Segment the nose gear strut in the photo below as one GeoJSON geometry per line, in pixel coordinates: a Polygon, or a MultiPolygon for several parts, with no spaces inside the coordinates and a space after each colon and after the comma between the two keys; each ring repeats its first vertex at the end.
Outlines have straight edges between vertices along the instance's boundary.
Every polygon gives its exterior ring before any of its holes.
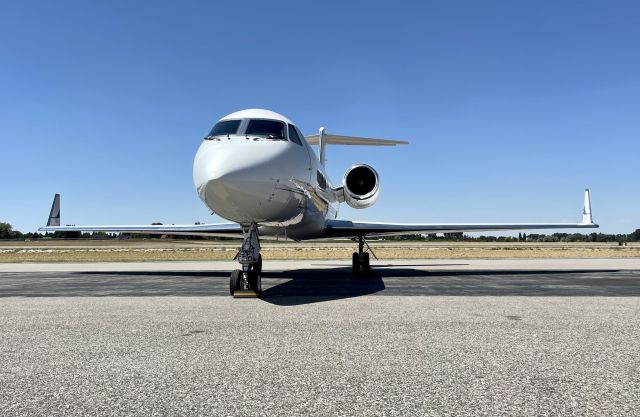
{"type": "Polygon", "coordinates": [[[260,296],[262,292],[261,283],[262,259],[260,252],[260,245],[257,225],[255,223],[248,227],[242,226],[244,239],[240,249],[236,257],[241,265],[242,269],[233,271],[230,278],[230,293],[235,297],[256,297],[260,296]]]}

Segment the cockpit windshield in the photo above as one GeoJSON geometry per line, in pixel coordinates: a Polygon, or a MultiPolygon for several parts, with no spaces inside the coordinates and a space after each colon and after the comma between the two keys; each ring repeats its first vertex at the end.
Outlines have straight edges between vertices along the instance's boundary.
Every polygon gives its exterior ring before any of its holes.
{"type": "Polygon", "coordinates": [[[264,136],[270,139],[279,139],[286,140],[285,131],[285,124],[279,121],[271,120],[252,119],[248,122],[245,133],[248,136],[264,136]]]}
{"type": "Polygon", "coordinates": [[[224,121],[221,121],[216,124],[211,131],[208,136],[218,136],[235,135],[237,132],[241,122],[241,120],[228,120],[224,121]]]}

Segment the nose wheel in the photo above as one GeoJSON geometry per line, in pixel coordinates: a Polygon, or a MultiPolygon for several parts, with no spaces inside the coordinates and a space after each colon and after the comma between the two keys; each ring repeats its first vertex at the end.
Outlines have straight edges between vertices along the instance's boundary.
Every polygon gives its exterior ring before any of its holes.
{"type": "Polygon", "coordinates": [[[240,270],[235,270],[231,272],[230,281],[230,295],[232,295],[233,296],[235,292],[241,289],[242,271],[240,270]]]}
{"type": "Polygon", "coordinates": [[[250,289],[254,290],[260,295],[262,291],[261,284],[262,260],[261,254],[259,255],[257,263],[251,265],[248,280],[250,289]]]}
{"type": "Polygon", "coordinates": [[[233,270],[230,277],[230,294],[236,298],[253,298],[261,296],[262,292],[261,282],[262,262],[257,226],[254,224],[247,228],[243,228],[244,240],[237,257],[243,269],[233,270]]]}
{"type": "Polygon", "coordinates": [[[238,269],[233,271],[232,272],[230,278],[230,295],[238,298],[243,297],[258,297],[262,295],[261,280],[261,275],[255,270],[251,270],[248,274],[243,272],[244,271],[238,269]]]}

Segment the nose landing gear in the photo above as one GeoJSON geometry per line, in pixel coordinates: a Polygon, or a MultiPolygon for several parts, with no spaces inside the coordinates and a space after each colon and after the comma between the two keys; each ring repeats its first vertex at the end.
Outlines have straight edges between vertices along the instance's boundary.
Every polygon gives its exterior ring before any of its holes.
{"type": "Polygon", "coordinates": [[[260,254],[260,245],[258,232],[256,224],[252,224],[251,226],[243,229],[244,240],[238,253],[237,258],[243,269],[232,271],[230,279],[230,294],[236,298],[252,298],[259,297],[262,293],[261,282],[262,262],[262,258],[260,254]]]}

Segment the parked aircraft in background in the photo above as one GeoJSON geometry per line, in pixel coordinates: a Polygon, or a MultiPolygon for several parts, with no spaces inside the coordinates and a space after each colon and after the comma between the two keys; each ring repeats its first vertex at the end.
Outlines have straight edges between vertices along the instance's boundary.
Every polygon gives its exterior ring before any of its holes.
{"type": "Polygon", "coordinates": [[[230,291],[232,295],[261,293],[262,258],[260,254],[260,237],[285,237],[299,241],[313,239],[352,238],[358,242],[358,251],[353,253],[352,266],[354,274],[366,274],[370,269],[369,252],[365,251],[366,237],[408,234],[566,228],[596,228],[591,215],[589,190],[585,190],[582,223],[425,223],[421,224],[362,222],[337,219],[339,204],[343,202],[354,208],[363,209],[375,204],[380,192],[379,174],[370,166],[363,164],[354,165],[346,171],[340,185],[334,186],[329,179],[324,166],[327,145],[395,146],[408,143],[403,141],[333,135],[320,128],[318,134],[305,137],[293,122],[281,115],[268,110],[250,109],[233,113],[220,119],[203,141],[195,157],[193,168],[194,183],[199,197],[210,210],[233,223],[188,225],[71,226],[60,226],[60,195],[55,196],[47,226],[39,229],[46,232],[65,231],[87,231],[206,236],[236,236],[243,239],[237,258],[242,268],[232,271],[230,279],[230,291]],[[318,158],[310,145],[320,145],[318,158]]]}

